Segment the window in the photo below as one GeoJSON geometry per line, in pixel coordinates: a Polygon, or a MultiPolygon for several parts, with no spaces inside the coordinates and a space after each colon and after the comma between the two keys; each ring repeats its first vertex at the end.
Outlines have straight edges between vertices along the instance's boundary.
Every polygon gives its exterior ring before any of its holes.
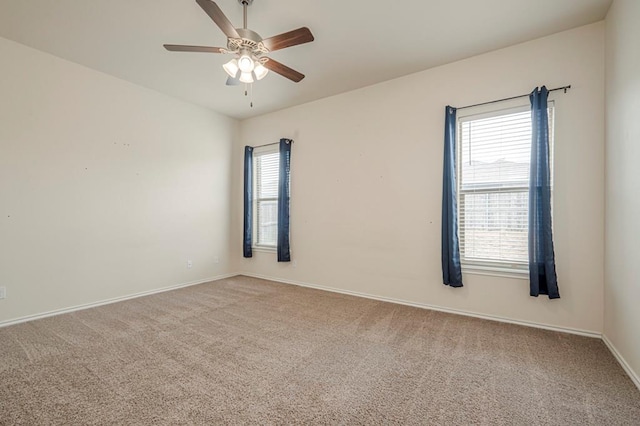
{"type": "MultiPolygon", "coordinates": [[[[528,206],[529,174],[532,128],[530,107],[518,108],[458,118],[458,206],[460,251],[461,261],[464,267],[474,269],[508,270],[524,272],[528,270],[528,206]]],[[[549,104],[549,127],[550,151],[553,152],[553,105],[549,104]]]]}
{"type": "Polygon", "coordinates": [[[253,239],[254,247],[259,248],[275,249],[277,245],[278,194],[279,166],[279,151],[277,145],[268,146],[255,148],[253,153],[254,187],[253,213],[254,223],[253,227],[254,231],[253,239]]]}

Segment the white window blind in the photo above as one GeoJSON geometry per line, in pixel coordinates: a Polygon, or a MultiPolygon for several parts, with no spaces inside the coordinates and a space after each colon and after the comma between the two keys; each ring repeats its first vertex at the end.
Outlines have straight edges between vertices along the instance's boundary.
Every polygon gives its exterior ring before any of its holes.
{"type": "MultiPolygon", "coordinates": [[[[502,268],[527,269],[528,259],[528,196],[530,161],[531,130],[531,113],[529,107],[459,118],[458,183],[459,235],[462,264],[482,266],[494,266],[502,268]]],[[[550,131],[550,141],[554,132],[550,131]]]]}
{"type": "Polygon", "coordinates": [[[279,157],[278,146],[268,146],[254,149],[254,221],[254,245],[258,247],[264,247],[275,248],[277,245],[277,223],[278,201],[279,157]]]}

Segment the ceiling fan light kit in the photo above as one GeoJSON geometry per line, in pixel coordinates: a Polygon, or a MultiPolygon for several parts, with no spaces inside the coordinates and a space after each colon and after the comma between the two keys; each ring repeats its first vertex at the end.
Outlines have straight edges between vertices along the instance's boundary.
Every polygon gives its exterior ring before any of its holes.
{"type": "Polygon", "coordinates": [[[235,28],[215,2],[211,0],[197,0],[195,1],[227,36],[227,47],[192,46],[164,44],[165,48],[170,51],[232,54],[236,56],[222,66],[224,70],[228,75],[227,85],[237,85],[238,81],[247,84],[262,80],[270,70],[297,83],[306,76],[266,56],[270,52],[310,42],[314,40],[312,33],[307,27],[302,27],[292,31],[264,39],[257,33],[247,28],[247,9],[255,0],[237,0],[243,7],[243,28],[235,28]]]}

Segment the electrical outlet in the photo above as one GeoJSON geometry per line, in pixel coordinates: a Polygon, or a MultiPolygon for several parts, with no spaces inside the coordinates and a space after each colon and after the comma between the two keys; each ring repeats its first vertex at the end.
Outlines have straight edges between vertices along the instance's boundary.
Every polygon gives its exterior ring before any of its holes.
{"type": "Polygon", "coordinates": [[[192,268],[193,264],[191,260],[188,260],[187,263],[187,268],[192,268]]]}
{"type": "Polygon", "coordinates": [[[0,287],[0,299],[5,299],[6,297],[6,287],[0,287]]]}

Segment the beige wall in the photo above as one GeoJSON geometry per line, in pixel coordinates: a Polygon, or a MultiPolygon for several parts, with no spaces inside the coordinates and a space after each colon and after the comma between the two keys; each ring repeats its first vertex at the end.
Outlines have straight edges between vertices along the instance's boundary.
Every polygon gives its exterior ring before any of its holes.
{"type": "Polygon", "coordinates": [[[0,301],[0,322],[45,312],[161,288],[229,273],[230,168],[231,146],[238,124],[231,119],[0,38],[1,77],[0,82],[0,285],[7,287],[7,298],[0,301]],[[186,269],[187,259],[193,260],[193,269],[186,269]]]}
{"type": "Polygon", "coordinates": [[[604,334],[635,373],[636,382],[640,387],[640,248],[640,225],[638,221],[640,217],[640,120],[640,27],[640,3],[636,0],[615,0],[606,19],[607,54],[606,59],[606,88],[607,92],[606,113],[607,130],[606,135],[606,203],[605,314],[604,334]]]}
{"type": "Polygon", "coordinates": [[[235,270],[295,282],[515,320],[601,333],[603,324],[604,131],[604,26],[601,22],[412,75],[241,122],[241,141],[234,147],[234,204],[232,242],[235,270]],[[444,107],[448,104],[459,106],[525,93],[544,83],[550,88],[567,84],[574,86],[568,94],[555,93],[552,98],[556,100],[555,238],[561,300],[529,297],[528,281],[466,274],[462,290],[442,286],[440,260],[442,157],[444,107]],[[274,253],[256,252],[253,259],[241,258],[242,206],[242,146],[276,142],[281,136],[295,139],[292,156],[292,264],[278,264],[274,253]]]}

